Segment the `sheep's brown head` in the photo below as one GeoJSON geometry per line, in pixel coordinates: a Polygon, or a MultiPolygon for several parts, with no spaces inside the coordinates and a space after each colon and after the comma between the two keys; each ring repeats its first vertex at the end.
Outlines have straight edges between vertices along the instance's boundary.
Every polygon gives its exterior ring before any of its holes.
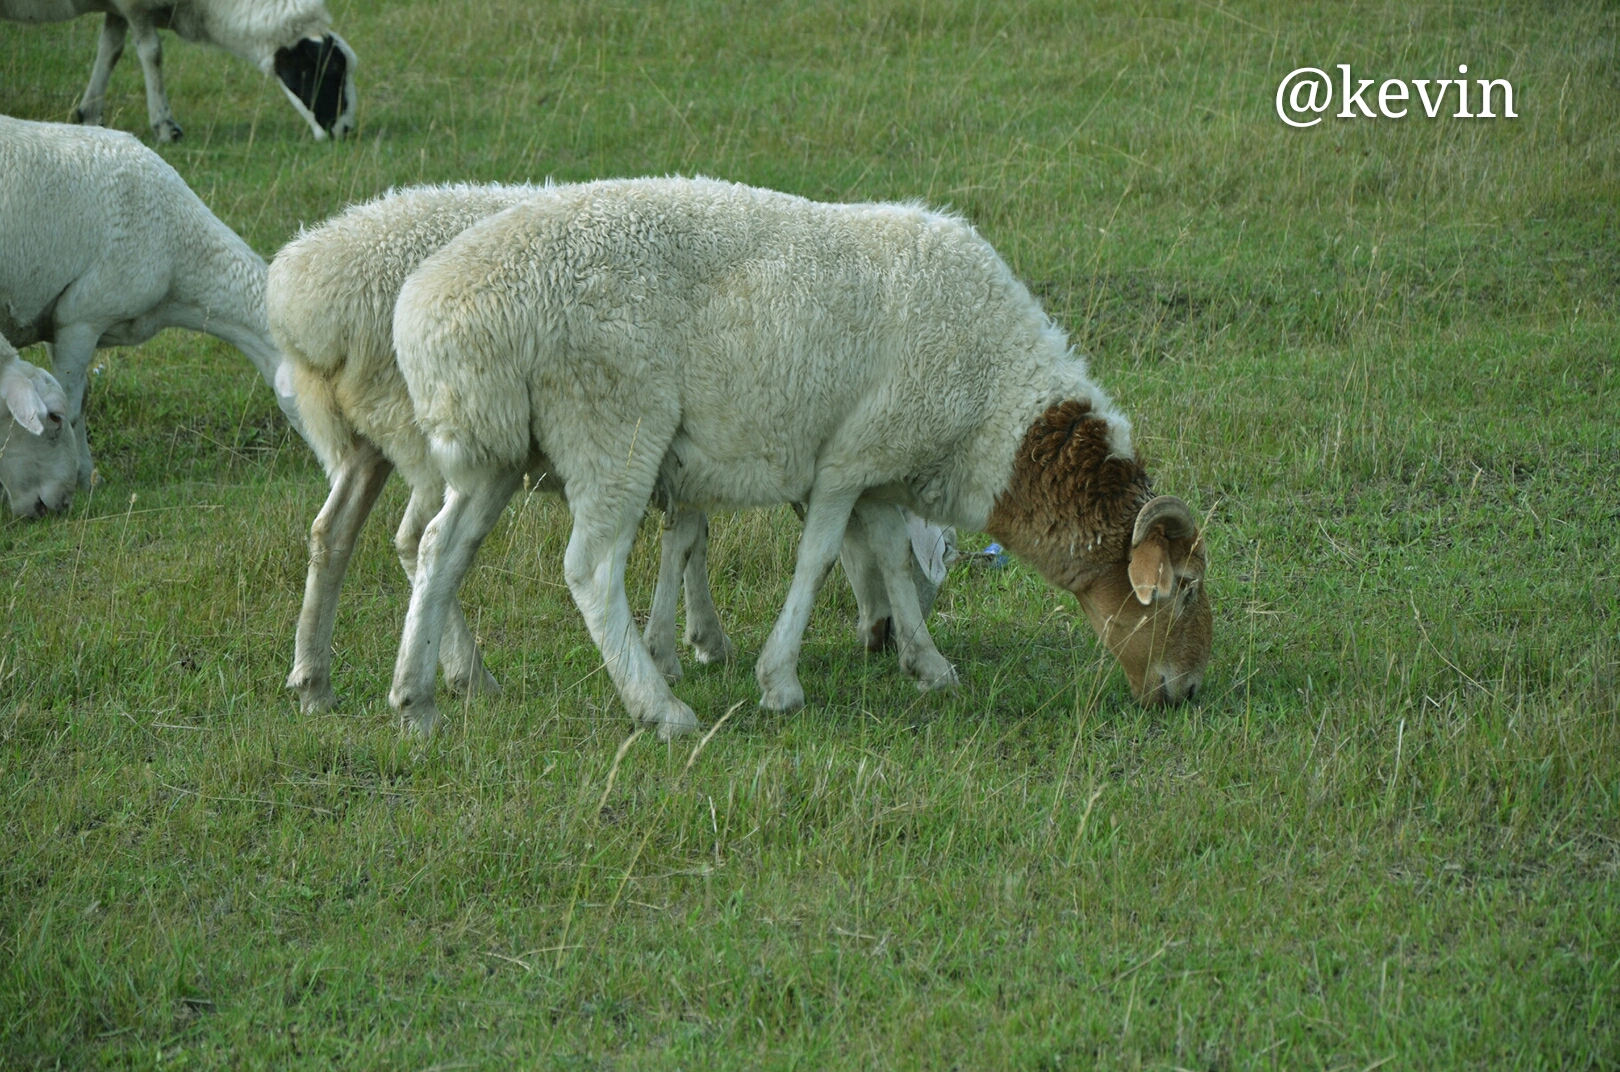
{"type": "Polygon", "coordinates": [[[1204,590],[1205,554],[1197,520],[1184,500],[1171,496],[1152,496],[1151,481],[1117,422],[1100,415],[1091,400],[1070,399],[1049,407],[1029,429],[1016,455],[1008,485],[998,497],[986,528],[1006,547],[1031,563],[1051,582],[1076,596],[1101,639],[1121,662],[1136,698],[1148,706],[1189,700],[1200,686],[1212,650],[1212,613],[1204,590]]]}
{"type": "Polygon", "coordinates": [[[1212,649],[1212,610],[1204,589],[1205,557],[1201,533],[1189,505],[1174,496],[1158,496],[1145,503],[1136,515],[1128,559],[1094,577],[1086,588],[1075,592],[1099,636],[1120,661],[1136,698],[1147,707],[1191,700],[1201,684],[1212,649]]]}

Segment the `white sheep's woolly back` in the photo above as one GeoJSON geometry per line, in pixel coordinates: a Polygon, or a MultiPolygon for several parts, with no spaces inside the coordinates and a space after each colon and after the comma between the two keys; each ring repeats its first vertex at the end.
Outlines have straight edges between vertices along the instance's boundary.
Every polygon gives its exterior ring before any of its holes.
{"type": "Polygon", "coordinates": [[[417,430],[408,392],[395,363],[393,335],[394,304],[405,279],[426,258],[467,227],[538,193],[538,186],[454,184],[391,189],[378,198],[350,208],[312,228],[304,229],[276,255],[268,271],[267,306],[270,330],[287,362],[308,437],[329,474],[352,447],[355,430],[378,445],[412,485],[439,479],[427,457],[427,444],[417,430]]]}
{"type": "Polygon", "coordinates": [[[323,0],[186,0],[172,5],[173,15],[166,27],[188,40],[215,45],[252,62],[266,75],[272,74],[276,49],[287,47],[306,37],[323,35],[331,27],[331,18],[323,0]]]}
{"type": "Polygon", "coordinates": [[[1110,425],[1113,448],[1130,455],[1130,429],[1064,336],[992,248],[962,219],[911,204],[819,204],[792,195],[705,179],[653,178],[557,186],[469,229],[422,265],[402,289],[395,320],[396,348],[422,424],[444,465],[519,464],[536,443],[565,476],[626,463],[592,455],[593,422],[644,413],[650,449],[667,436],[665,475],[684,504],[710,510],[803,500],[821,472],[843,472],[840,483],[882,489],[930,520],[980,530],[1009,479],[1016,450],[1030,424],[1049,406],[1064,399],[1083,399],[1110,425]]]}

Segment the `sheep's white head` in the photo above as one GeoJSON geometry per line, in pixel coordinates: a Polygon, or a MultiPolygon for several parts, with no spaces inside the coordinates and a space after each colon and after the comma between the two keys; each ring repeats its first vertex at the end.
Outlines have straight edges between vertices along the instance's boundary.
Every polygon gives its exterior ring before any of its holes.
{"type": "Polygon", "coordinates": [[[1080,599],[1095,629],[1123,666],[1134,695],[1143,705],[1175,704],[1191,699],[1201,684],[1212,650],[1212,608],[1204,590],[1205,558],[1202,536],[1190,507],[1178,497],[1162,495],[1147,501],[1136,514],[1128,560],[1097,578],[1080,599]]]}
{"type": "Polygon", "coordinates": [[[9,363],[0,374],[0,392],[9,410],[0,429],[0,485],[5,488],[14,517],[30,518],[64,511],[70,507],[77,482],[78,464],[77,440],[67,418],[67,403],[61,387],[51,374],[19,359],[9,363]]]}
{"type": "Polygon", "coordinates": [[[337,34],[328,34],[303,38],[290,47],[278,49],[272,58],[274,73],[288,99],[309,124],[316,140],[341,139],[356,128],[356,95],[354,77],[357,58],[351,47],[337,34]]]}

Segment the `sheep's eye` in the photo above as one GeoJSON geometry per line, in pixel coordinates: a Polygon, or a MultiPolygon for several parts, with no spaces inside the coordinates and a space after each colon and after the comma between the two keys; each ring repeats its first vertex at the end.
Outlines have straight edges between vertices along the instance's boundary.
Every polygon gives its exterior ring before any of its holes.
{"type": "Polygon", "coordinates": [[[52,412],[49,416],[49,420],[53,427],[61,427],[63,423],[63,417],[60,415],[52,412]]]}

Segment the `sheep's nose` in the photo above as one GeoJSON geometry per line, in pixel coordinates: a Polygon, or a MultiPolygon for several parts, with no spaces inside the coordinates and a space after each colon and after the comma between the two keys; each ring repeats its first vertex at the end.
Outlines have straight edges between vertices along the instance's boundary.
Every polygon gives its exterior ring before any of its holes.
{"type": "Polygon", "coordinates": [[[1142,706],[1150,708],[1176,705],[1192,700],[1202,684],[1203,670],[1182,671],[1172,667],[1154,666],[1147,669],[1143,677],[1139,691],[1133,690],[1142,706]]]}
{"type": "Polygon", "coordinates": [[[1194,698],[1201,683],[1201,674],[1173,674],[1167,671],[1160,671],[1160,701],[1167,704],[1177,704],[1190,701],[1194,698]]]}

